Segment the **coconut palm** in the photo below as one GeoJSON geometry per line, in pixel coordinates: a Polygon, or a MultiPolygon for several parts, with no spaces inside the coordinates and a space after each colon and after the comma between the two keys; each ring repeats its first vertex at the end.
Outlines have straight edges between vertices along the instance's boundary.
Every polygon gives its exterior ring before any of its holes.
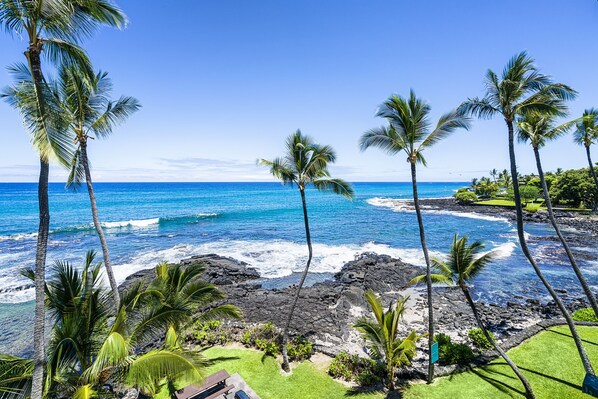
{"type": "MultiPolygon", "coordinates": [[[[435,272],[432,276],[433,282],[459,287],[462,291],[474,315],[476,322],[486,338],[494,347],[500,355],[512,369],[524,386],[526,393],[526,398],[535,398],[531,385],[515,364],[489,333],[487,328],[482,320],[471,295],[469,284],[478,275],[493,261],[495,256],[493,252],[482,253],[485,244],[477,241],[469,245],[467,236],[459,237],[455,234],[446,262],[437,259],[433,259],[433,268],[435,272]]],[[[410,283],[415,284],[425,282],[426,276],[422,275],[413,279],[410,283]]]]}
{"type": "Polygon", "coordinates": [[[285,371],[289,371],[289,365],[287,351],[288,332],[295,308],[302,288],[309,270],[313,254],[306,201],[305,189],[311,185],[319,190],[327,190],[351,199],[353,198],[353,190],[350,184],[341,179],[331,177],[328,170],[328,165],[334,163],[336,159],[335,151],[330,146],[317,144],[308,136],[302,134],[299,129],[287,138],[285,147],[285,155],[270,161],[265,159],[258,160],[258,164],[268,167],[273,176],[281,180],[283,185],[296,185],[300,193],[302,204],[307,245],[308,249],[308,258],[287,317],[283,330],[282,347],[283,360],[282,367],[285,371]]]}
{"type": "Polygon", "coordinates": [[[497,169],[492,169],[490,172],[490,176],[491,176],[495,184],[496,182],[497,184],[497,179],[499,175],[499,171],[498,173],[497,169]]]}
{"type": "Polygon", "coordinates": [[[511,59],[503,71],[500,77],[490,69],[487,73],[485,82],[486,92],[484,98],[470,98],[459,107],[462,111],[481,118],[490,118],[499,115],[503,118],[507,126],[510,162],[510,168],[516,212],[518,237],[521,249],[541,281],[565,318],[575,342],[584,367],[587,373],[594,375],[593,367],[572,319],[568,311],[550,283],[546,279],[529,249],[525,236],[523,218],[523,210],[519,186],[516,157],[514,147],[514,125],[516,118],[525,114],[535,112],[545,112],[558,116],[564,115],[566,108],[564,101],[574,98],[576,92],[566,85],[555,83],[547,76],[540,73],[531,57],[522,52],[511,59]]]}
{"type": "Polygon", "coordinates": [[[36,97],[34,112],[22,113],[36,151],[39,153],[40,169],[38,188],[39,218],[35,263],[36,269],[35,292],[36,296],[34,330],[34,374],[31,395],[32,399],[42,399],[43,362],[45,357],[44,324],[44,289],[45,265],[50,216],[48,194],[49,160],[54,157],[64,160],[64,152],[68,150],[68,141],[63,138],[59,129],[52,126],[44,100],[45,85],[41,58],[43,53],[51,62],[60,63],[77,64],[90,72],[89,61],[85,53],[77,44],[80,39],[91,35],[97,26],[102,24],[118,27],[123,27],[126,21],[125,16],[116,6],[105,0],[0,0],[0,23],[6,31],[19,37],[27,36],[27,48],[24,53],[28,64],[29,73],[36,97]]]}
{"type": "Polygon", "coordinates": [[[578,265],[565,237],[563,235],[555,218],[541,161],[540,150],[548,141],[553,140],[567,133],[576,121],[564,123],[560,125],[556,125],[554,118],[551,114],[529,113],[518,118],[517,125],[517,133],[521,142],[529,142],[532,146],[534,154],[548,214],[551,223],[558,237],[561,242],[573,269],[587,297],[594,312],[598,315],[598,304],[595,297],[578,265]]]}
{"type": "Polygon", "coordinates": [[[502,183],[504,186],[504,188],[508,190],[511,184],[511,179],[512,181],[509,171],[506,169],[504,169],[499,175],[499,179],[502,183]]]}
{"type": "Polygon", "coordinates": [[[71,165],[71,171],[68,181],[68,185],[77,185],[84,180],[87,187],[91,207],[93,222],[100,241],[106,273],[112,290],[115,309],[120,302],[118,287],[111,265],[109,250],[99,217],[96,199],[92,179],[87,149],[90,137],[101,138],[107,138],[112,132],[114,126],[125,121],[141,107],[134,97],[122,96],[116,101],[111,101],[109,97],[112,86],[106,72],[99,72],[91,78],[86,78],[84,73],[76,66],[63,66],[60,71],[55,94],[61,106],[63,122],[68,130],[74,134],[77,147],[71,165]]]}
{"type": "Polygon", "coordinates": [[[586,150],[586,154],[591,174],[598,190],[598,180],[591,157],[590,146],[594,144],[598,141],[598,109],[593,108],[585,110],[581,118],[576,122],[576,129],[574,132],[574,141],[580,145],[584,146],[586,150]]]}
{"type": "Polygon", "coordinates": [[[375,320],[364,318],[358,321],[354,326],[362,335],[366,342],[369,354],[374,359],[383,360],[386,366],[387,376],[386,386],[391,391],[395,389],[394,381],[396,369],[403,366],[409,365],[416,352],[416,343],[419,338],[414,329],[406,338],[401,340],[398,336],[398,324],[405,310],[405,304],[409,297],[406,297],[396,302],[396,304],[391,303],[385,313],[380,297],[371,290],[367,290],[364,295],[366,300],[375,316],[375,320]]]}
{"type": "MultiPolygon", "coordinates": [[[[416,97],[415,93],[411,89],[409,98],[393,95],[378,109],[377,116],[384,118],[388,121],[388,126],[373,129],[363,134],[360,140],[360,145],[362,152],[371,147],[378,147],[392,155],[396,155],[402,152],[406,154],[409,165],[410,163],[414,204],[419,228],[420,238],[428,276],[430,273],[430,263],[417,189],[416,165],[420,163],[426,166],[426,161],[423,155],[423,151],[437,143],[459,128],[469,129],[469,119],[456,110],[451,111],[441,116],[433,130],[429,120],[430,106],[424,101],[416,97]]],[[[434,324],[432,294],[432,283],[430,279],[427,284],[428,318],[428,340],[429,354],[434,341],[434,324]]],[[[428,382],[432,382],[434,374],[434,365],[429,355],[428,382]]]]}
{"type": "MultiPolygon", "coordinates": [[[[228,305],[223,305],[204,312],[205,307],[224,297],[214,286],[198,278],[205,269],[201,264],[190,265],[188,270],[166,264],[158,265],[156,277],[148,284],[141,281],[125,292],[114,322],[109,325],[109,320],[113,317],[111,295],[102,284],[101,263],[94,264],[95,253],[89,252],[81,272],[67,262],[57,262],[53,270],[53,277],[46,286],[46,307],[54,324],[50,339],[44,391],[47,396],[68,394],[74,397],[86,399],[98,395],[108,381],[119,383],[126,387],[135,387],[152,396],[166,384],[178,379],[201,380],[207,361],[199,354],[186,351],[182,348],[176,332],[178,327],[192,319],[211,319],[238,315],[238,309],[228,305]],[[157,348],[150,350],[144,349],[149,342],[163,342],[157,348]]],[[[10,398],[25,397],[31,385],[31,361],[0,355],[0,377],[11,376],[0,380],[0,393],[10,398]]],[[[33,278],[33,272],[28,270],[27,275],[33,278]]]]}

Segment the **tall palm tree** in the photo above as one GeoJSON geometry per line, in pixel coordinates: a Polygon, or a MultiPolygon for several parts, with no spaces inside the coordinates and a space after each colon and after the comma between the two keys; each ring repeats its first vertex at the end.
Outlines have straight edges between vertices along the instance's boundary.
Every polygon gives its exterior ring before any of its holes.
{"type": "Polygon", "coordinates": [[[26,35],[28,44],[25,54],[36,97],[35,114],[30,114],[31,118],[26,117],[29,131],[33,137],[33,143],[40,156],[40,169],[38,187],[39,221],[35,262],[36,268],[35,291],[36,296],[34,330],[34,361],[33,384],[31,394],[32,399],[42,399],[43,365],[45,356],[44,325],[44,290],[45,266],[50,217],[48,194],[49,160],[58,151],[67,141],[61,140],[59,132],[48,123],[44,97],[44,88],[45,82],[42,70],[41,55],[45,54],[52,62],[61,63],[77,64],[90,71],[89,61],[85,53],[77,44],[81,38],[91,35],[97,26],[103,24],[120,28],[126,23],[126,16],[108,0],[0,0],[0,23],[7,32],[20,37],[26,35]]]}
{"type": "Polygon", "coordinates": [[[68,185],[78,184],[84,180],[87,187],[91,207],[93,222],[100,241],[107,276],[112,290],[115,309],[120,302],[118,287],[111,265],[109,250],[99,217],[95,193],[92,181],[87,149],[89,137],[106,138],[111,134],[114,126],[122,123],[140,108],[139,102],[133,97],[123,96],[115,102],[109,99],[112,84],[106,72],[99,72],[90,79],[76,66],[63,66],[60,71],[59,78],[56,87],[56,96],[63,112],[62,117],[67,128],[74,134],[77,145],[74,157],[71,163],[71,173],[68,180],[68,185]]]}
{"type": "Polygon", "coordinates": [[[576,92],[566,85],[555,83],[547,76],[540,73],[531,57],[522,52],[511,59],[503,71],[500,78],[493,70],[488,70],[485,81],[486,93],[483,98],[470,98],[459,107],[463,111],[481,118],[490,118],[499,115],[503,118],[507,126],[510,162],[510,167],[516,212],[518,237],[521,249],[527,259],[565,318],[575,342],[584,367],[587,373],[594,375],[593,367],[569,312],[552,286],[546,279],[529,249],[525,236],[523,218],[523,209],[519,187],[517,167],[514,144],[514,124],[517,117],[532,112],[547,112],[557,116],[564,115],[566,108],[563,101],[574,98],[576,92]]]}
{"type": "Polygon", "coordinates": [[[289,364],[287,352],[288,331],[299,296],[309,270],[313,254],[306,201],[305,189],[310,185],[319,190],[328,190],[352,200],[354,193],[350,184],[341,179],[331,177],[328,170],[328,165],[334,163],[337,155],[331,146],[317,144],[308,136],[302,134],[299,129],[287,138],[285,147],[285,155],[270,161],[265,159],[258,160],[258,164],[268,167],[273,176],[281,180],[283,185],[296,185],[300,193],[302,204],[308,253],[308,258],[287,317],[283,330],[282,347],[283,360],[282,367],[285,371],[289,371],[289,364]]]}
{"type": "MultiPolygon", "coordinates": [[[[426,161],[423,155],[423,151],[437,143],[459,128],[468,129],[470,125],[469,119],[456,110],[451,111],[441,116],[433,130],[429,120],[430,106],[424,101],[416,97],[415,93],[411,89],[409,98],[394,95],[381,105],[377,113],[378,117],[385,118],[388,122],[388,126],[373,129],[363,134],[360,140],[360,145],[362,152],[371,147],[377,147],[393,155],[403,152],[407,155],[407,161],[410,165],[414,204],[419,228],[420,239],[426,265],[427,275],[431,274],[430,263],[423,222],[419,201],[417,187],[416,165],[420,163],[426,166],[426,161]]],[[[428,278],[427,285],[428,317],[428,344],[429,354],[434,341],[434,324],[432,294],[432,281],[428,278]]],[[[428,383],[432,382],[434,374],[434,365],[429,355],[428,372],[428,383]]]]}
{"type": "Polygon", "coordinates": [[[561,242],[573,269],[596,315],[598,315],[598,304],[594,294],[591,290],[571,251],[567,241],[563,235],[555,218],[541,161],[540,150],[547,142],[563,135],[569,131],[575,122],[568,122],[560,125],[556,125],[553,116],[549,114],[531,113],[527,113],[519,118],[517,122],[517,133],[521,142],[529,142],[532,146],[534,154],[548,214],[551,223],[558,237],[561,242]]]}
{"type": "Polygon", "coordinates": [[[576,124],[576,129],[574,132],[574,141],[580,145],[584,146],[586,150],[586,154],[591,174],[598,190],[598,180],[591,157],[590,146],[598,141],[598,109],[593,108],[589,109],[586,109],[580,119],[576,124]]]}
{"type": "MultiPolygon", "coordinates": [[[[482,253],[484,246],[479,240],[469,245],[467,236],[459,237],[455,234],[446,262],[441,261],[437,259],[433,259],[433,268],[435,272],[432,276],[433,282],[459,287],[462,291],[474,315],[476,322],[486,338],[500,355],[512,369],[524,386],[527,398],[531,399],[535,397],[531,385],[515,364],[489,333],[479,314],[470,292],[469,283],[477,276],[494,260],[495,254],[492,252],[482,253]]],[[[415,278],[411,281],[412,284],[423,283],[427,277],[423,275],[415,278]]]]}
{"type": "Polygon", "coordinates": [[[385,313],[380,297],[371,290],[367,290],[364,295],[375,317],[375,321],[365,318],[358,321],[354,326],[357,330],[361,332],[366,342],[370,357],[384,361],[386,365],[387,377],[387,388],[392,392],[395,388],[394,381],[397,367],[405,366],[410,364],[416,352],[416,343],[419,338],[414,330],[404,339],[398,338],[398,324],[403,315],[408,297],[398,301],[394,305],[391,303],[385,313]]]}

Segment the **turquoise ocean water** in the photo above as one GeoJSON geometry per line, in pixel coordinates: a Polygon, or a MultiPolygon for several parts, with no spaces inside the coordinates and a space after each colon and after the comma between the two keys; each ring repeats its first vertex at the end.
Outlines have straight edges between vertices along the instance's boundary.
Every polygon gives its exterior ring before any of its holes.
{"type": "MultiPolygon", "coordinates": [[[[260,271],[267,285],[278,286],[294,282],[307,257],[300,199],[297,191],[274,183],[97,183],[96,190],[101,219],[104,224],[117,279],[121,281],[135,271],[152,267],[164,260],[173,262],[195,254],[215,253],[248,262],[260,271]]],[[[329,278],[357,254],[366,251],[388,254],[416,264],[422,263],[415,215],[412,210],[388,199],[410,199],[411,183],[355,183],[356,196],[353,202],[331,194],[308,190],[307,196],[315,255],[310,281],[329,278]]],[[[37,224],[36,185],[27,183],[0,183],[0,352],[23,354],[31,343],[33,290],[30,283],[18,274],[19,269],[33,265],[37,224]]],[[[498,249],[500,257],[475,283],[476,293],[484,300],[501,303],[509,300],[545,296],[544,290],[517,247],[515,226],[506,220],[482,215],[459,214],[429,209],[424,214],[428,241],[434,255],[439,255],[447,249],[455,231],[485,241],[489,249],[498,249]]],[[[87,194],[83,188],[78,192],[65,191],[63,184],[50,184],[51,232],[49,240],[48,264],[60,259],[80,264],[86,251],[93,248],[101,254],[98,240],[92,225],[87,194]]],[[[580,292],[573,275],[556,242],[536,239],[553,234],[546,226],[530,224],[527,229],[533,249],[547,275],[558,288],[567,289],[572,296],[580,292]]],[[[465,183],[419,183],[421,197],[448,197],[465,183]]],[[[598,263],[584,259],[582,266],[594,287],[598,286],[598,263]]],[[[581,250],[595,251],[595,247],[581,250]]]]}

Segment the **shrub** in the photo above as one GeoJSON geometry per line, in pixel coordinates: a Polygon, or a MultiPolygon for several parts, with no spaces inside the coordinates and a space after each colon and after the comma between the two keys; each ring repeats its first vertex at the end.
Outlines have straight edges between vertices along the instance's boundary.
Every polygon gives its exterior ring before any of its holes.
{"type": "Polygon", "coordinates": [[[475,193],[468,191],[462,191],[455,193],[453,196],[458,203],[461,204],[471,204],[477,201],[478,201],[478,197],[475,193]]]}
{"type": "Polygon", "coordinates": [[[528,204],[525,208],[525,210],[529,212],[534,213],[538,211],[541,205],[542,204],[530,203],[532,204],[528,204]]]}
{"type": "MultiPolygon", "coordinates": [[[[480,328],[474,328],[468,331],[468,336],[472,341],[475,346],[481,349],[491,349],[494,347],[486,337],[483,332],[480,328]]],[[[495,338],[492,332],[488,332],[493,340],[495,338]]]]}
{"type": "Polygon", "coordinates": [[[440,333],[435,336],[435,340],[439,345],[439,363],[442,365],[450,365],[455,364],[464,365],[470,363],[475,357],[475,356],[471,348],[465,344],[453,343],[448,335],[440,333]]]}
{"type": "Polygon", "coordinates": [[[313,344],[308,340],[304,337],[300,336],[291,341],[287,343],[287,353],[290,360],[294,361],[298,361],[305,360],[310,358],[313,352],[313,344]]]}
{"type": "Polygon", "coordinates": [[[220,321],[216,320],[211,321],[203,322],[197,322],[194,324],[193,331],[191,335],[200,345],[205,346],[224,345],[232,340],[229,330],[223,327],[220,321]]]}
{"type": "Polygon", "coordinates": [[[385,373],[383,365],[371,359],[365,359],[355,355],[351,355],[345,352],[340,352],[333,360],[327,372],[334,378],[342,379],[346,381],[351,381],[355,382],[361,386],[370,386],[382,382],[385,373]]]}
{"type": "MultiPolygon", "coordinates": [[[[264,323],[266,324],[257,325],[250,327],[242,334],[241,342],[248,347],[254,347],[264,352],[269,356],[276,356],[282,350],[279,329],[272,323],[264,323]]],[[[299,361],[309,359],[313,352],[313,343],[304,337],[300,336],[293,339],[287,343],[287,353],[291,361],[299,361]]]]}
{"type": "Polygon", "coordinates": [[[572,314],[572,318],[577,321],[596,322],[598,322],[598,318],[594,312],[592,308],[583,308],[577,310],[572,314]]]}

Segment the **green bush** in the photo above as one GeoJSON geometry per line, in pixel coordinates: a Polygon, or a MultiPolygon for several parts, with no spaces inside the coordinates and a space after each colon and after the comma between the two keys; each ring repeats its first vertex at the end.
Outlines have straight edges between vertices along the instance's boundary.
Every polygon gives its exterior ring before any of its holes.
{"type": "Polygon", "coordinates": [[[216,320],[203,322],[195,322],[191,335],[193,339],[203,346],[224,345],[232,340],[231,336],[228,330],[223,327],[220,321],[216,320]]]}
{"type": "Polygon", "coordinates": [[[453,343],[448,335],[440,333],[435,336],[435,340],[439,345],[439,363],[442,365],[450,365],[455,364],[464,365],[470,363],[475,357],[475,355],[470,347],[465,344],[453,343]]]}
{"type": "Polygon", "coordinates": [[[340,352],[333,360],[328,370],[328,374],[335,378],[351,382],[351,381],[355,382],[361,386],[369,386],[374,385],[382,381],[384,376],[384,366],[370,359],[365,359],[355,355],[351,355],[345,352],[340,352]]]}
{"type": "Polygon", "coordinates": [[[536,213],[539,209],[541,205],[542,204],[533,203],[529,203],[525,208],[525,210],[532,213],[536,213]]]}
{"type": "Polygon", "coordinates": [[[310,358],[313,352],[313,344],[308,340],[304,337],[300,336],[291,341],[287,343],[287,352],[288,356],[291,361],[298,361],[305,360],[310,358]]]}
{"type": "Polygon", "coordinates": [[[255,341],[255,347],[265,353],[265,355],[270,356],[276,357],[276,356],[279,352],[279,345],[277,345],[275,341],[259,338],[258,337],[255,341]]]}
{"type": "MultiPolygon", "coordinates": [[[[475,346],[481,349],[492,349],[493,346],[486,337],[483,332],[480,328],[474,328],[468,331],[468,336],[472,341],[475,346]]],[[[496,339],[491,331],[488,332],[492,339],[496,339]]]]}
{"type": "Polygon", "coordinates": [[[459,191],[453,195],[456,201],[460,204],[471,204],[477,201],[478,201],[478,197],[475,193],[468,191],[459,191]]]}
{"type": "Polygon", "coordinates": [[[594,312],[592,308],[583,308],[578,310],[577,310],[572,314],[572,318],[577,321],[598,322],[598,318],[594,312]]]}
{"type": "Polygon", "coordinates": [[[250,346],[257,347],[257,340],[264,341],[274,342],[278,340],[279,334],[277,327],[273,323],[269,322],[264,324],[256,325],[248,328],[243,334],[241,341],[245,346],[250,346]]]}

